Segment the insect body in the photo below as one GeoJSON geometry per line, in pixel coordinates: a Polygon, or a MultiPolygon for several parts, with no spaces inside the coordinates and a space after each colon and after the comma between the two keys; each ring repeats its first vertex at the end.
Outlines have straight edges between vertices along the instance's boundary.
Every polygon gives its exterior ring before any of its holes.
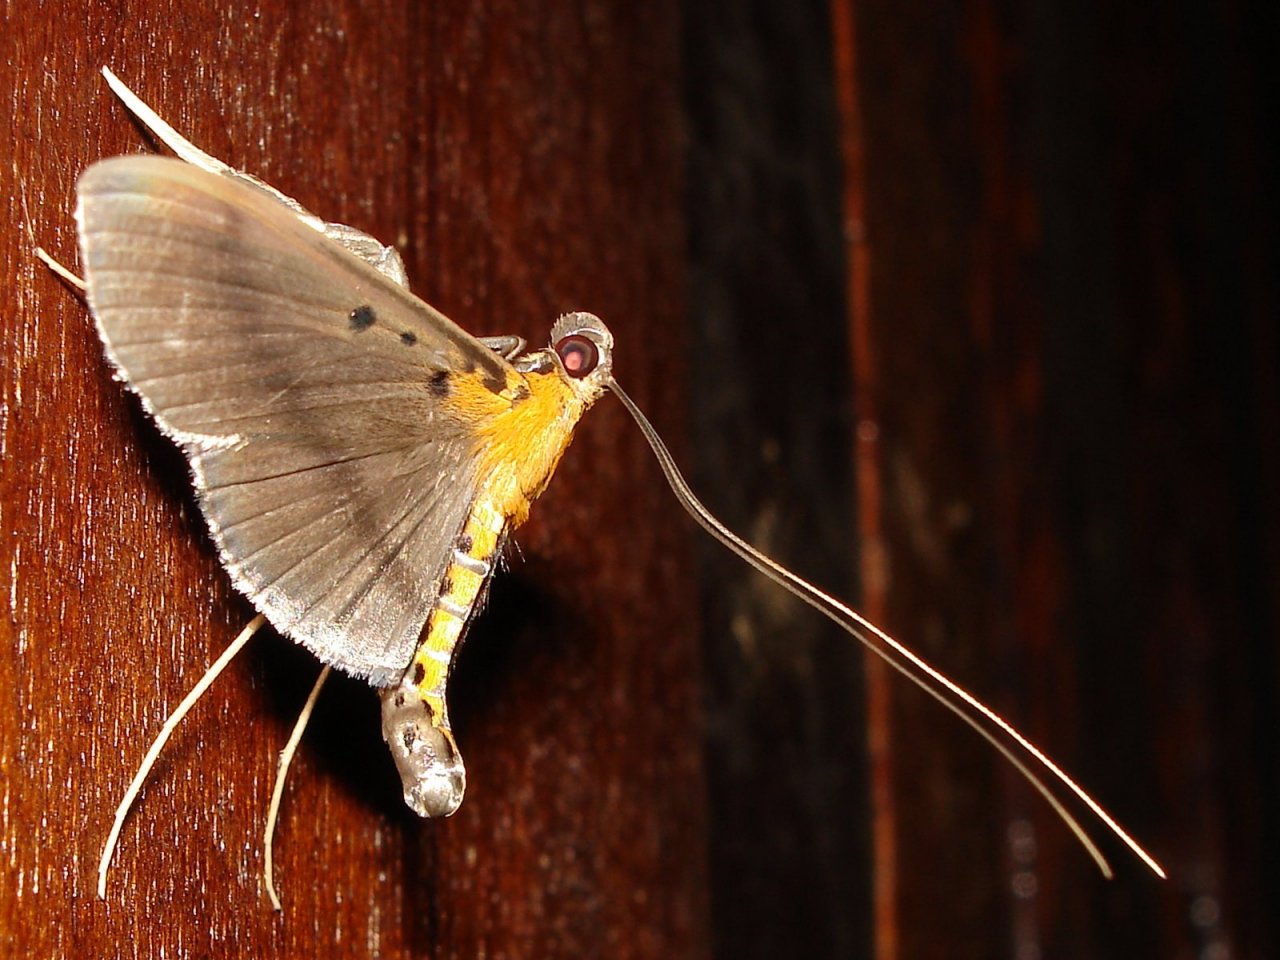
{"type": "Polygon", "coordinates": [[[507,531],[527,519],[530,504],[544,489],[581,415],[602,392],[610,371],[612,339],[602,322],[588,314],[568,314],[553,329],[554,346],[505,358],[469,335],[317,230],[267,192],[176,160],[139,155],[100,162],[82,175],[78,211],[89,302],[113,365],[189,458],[202,511],[233,581],[278,628],[313,651],[321,660],[384,687],[384,732],[400,769],[409,806],[426,816],[451,814],[461,801],[466,777],[448,723],[444,692],[452,656],[507,531]]]}
{"type": "MultiPolygon", "coordinates": [[[[494,403],[480,390],[459,408],[474,428],[479,492],[451,552],[450,561],[436,587],[436,595],[423,638],[399,684],[382,692],[383,732],[401,772],[407,804],[420,815],[436,817],[453,813],[462,799],[466,777],[448,725],[445,695],[449,669],[467,622],[493,570],[494,559],[508,531],[526,520],[532,501],[541,494],[570,439],[574,424],[602,390],[600,377],[608,373],[612,340],[602,323],[588,313],[563,316],[551,333],[555,348],[518,358],[515,366],[525,378],[512,404],[494,403]]],[[[446,408],[459,402],[447,377],[437,374],[431,388],[446,408]]]]}

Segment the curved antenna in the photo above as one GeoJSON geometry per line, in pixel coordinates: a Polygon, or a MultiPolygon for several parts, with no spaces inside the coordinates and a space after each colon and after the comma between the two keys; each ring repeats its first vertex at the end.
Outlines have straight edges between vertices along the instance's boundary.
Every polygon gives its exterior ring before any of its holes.
{"type": "Polygon", "coordinates": [[[1109,879],[1113,874],[1109,864],[1082,826],[1044,782],[1013,749],[1019,748],[1084,804],[1115,835],[1158,877],[1167,878],[1159,863],[1122,828],[1109,813],[1052,760],[988,706],[861,615],[753,547],[720,522],[693,493],[656,430],[612,377],[607,384],[636,422],[653,451],[670,486],[683,508],[711,535],[761,573],[827,617],[960,718],[999,751],[1046,800],[1109,879]],[[998,739],[1002,733],[1012,745],[998,739]]]}

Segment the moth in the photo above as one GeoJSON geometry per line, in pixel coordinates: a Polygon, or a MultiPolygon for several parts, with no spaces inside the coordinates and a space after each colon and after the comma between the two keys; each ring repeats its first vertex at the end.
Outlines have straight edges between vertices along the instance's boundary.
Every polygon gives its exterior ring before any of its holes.
{"type": "Polygon", "coordinates": [[[201,510],[228,576],[260,612],[168,718],[119,807],[99,865],[99,897],[119,832],[154,760],[177,723],[265,619],[326,664],[281,759],[264,842],[267,891],[279,909],[271,872],[271,835],[287,765],[330,668],[368,680],[382,701],[382,731],[402,780],[406,804],[423,817],[445,817],[457,810],[465,792],[465,767],[449,723],[446,688],[455,653],[482,596],[502,545],[546,487],[582,415],[607,392],[622,403],[642,431],[678,501],[708,532],[753,567],[823,613],[958,715],[997,748],[1047,800],[1109,876],[1106,860],[1056,794],[1071,794],[1161,877],[1160,866],[1067,774],[993,711],[859,614],[758,551],[720,523],[693,495],[659,435],[613,377],[614,338],[598,316],[569,312],[552,325],[548,346],[531,348],[518,337],[477,339],[412,294],[398,252],[352,227],[323,221],[274,188],[207,155],[183,138],[106,68],[107,84],[177,158],[136,155],[100,161],[80,176],[77,213],[84,281],[38,250],[49,266],[83,287],[112,369],[187,457],[201,510]]]}

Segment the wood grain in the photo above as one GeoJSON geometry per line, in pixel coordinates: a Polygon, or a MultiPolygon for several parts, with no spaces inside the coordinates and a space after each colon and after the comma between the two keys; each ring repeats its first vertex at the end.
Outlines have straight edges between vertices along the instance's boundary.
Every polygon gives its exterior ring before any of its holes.
{"type": "Polygon", "coordinates": [[[1275,773],[1280,480],[1275,133],[1265,121],[1275,15],[1261,4],[1120,5],[974,1],[925,5],[856,0],[786,4],[448,3],[193,5],[136,2],[4,7],[0,49],[0,190],[11,227],[0,246],[0,597],[0,953],[31,956],[748,957],[1267,957],[1276,955],[1280,785],[1275,773]],[[1105,883],[1047,810],[980,741],[894,677],[867,671],[851,646],[680,522],[640,438],[606,398],[585,423],[464,652],[452,691],[471,792],[453,821],[422,825],[403,809],[369,690],[347,682],[327,692],[290,785],[277,851],[285,914],[271,916],[261,889],[259,836],[274,758],[318,667],[279,637],[259,638],[179,733],[125,829],[106,904],[92,898],[94,864],[120,791],[163,717],[252,612],[226,585],[191,504],[184,463],[108,375],[83,306],[30,256],[35,240],[74,260],[73,183],[93,159],[148,147],[94,72],[106,62],[209,152],[266,177],[318,212],[399,244],[419,292],[478,334],[516,332],[537,341],[560,310],[598,311],[619,336],[617,375],[652,414],[714,510],[802,573],[848,596],[1039,740],[1163,857],[1173,879],[1158,884],[1120,853],[1118,881],[1105,883]]]}
{"type": "Polygon", "coordinates": [[[1275,13],[1247,5],[1061,5],[973,0],[932,6],[840,0],[835,7],[855,368],[855,401],[875,440],[875,471],[860,461],[860,524],[884,550],[863,563],[886,625],[991,703],[1037,740],[1161,857],[1172,878],[1157,882],[1116,845],[1106,845],[1119,875],[1106,883],[1051,814],[986,747],[893,677],[870,673],[876,957],[1266,957],[1276,952],[1275,877],[1257,866],[1277,854],[1275,770],[1277,575],[1280,552],[1276,299],[1275,134],[1261,122],[1275,13]]]}
{"type": "Polygon", "coordinates": [[[0,146],[9,225],[3,248],[3,558],[6,615],[0,622],[0,685],[9,708],[0,727],[4,767],[0,934],[5,952],[37,956],[699,956],[707,941],[701,795],[692,601],[681,527],[647,458],[621,410],[606,402],[586,424],[473,633],[453,685],[454,710],[471,775],[465,807],[447,823],[420,823],[402,807],[371,691],[351,681],[327,691],[292,777],[275,850],[284,915],[270,914],[260,880],[260,833],[274,760],[318,667],[277,636],[261,636],[200,705],[172,743],[124,830],[105,903],[93,898],[95,864],[115,803],[161,720],[252,612],[222,576],[188,492],[185,465],[109,375],[85,308],[30,255],[35,241],[74,265],[73,192],[77,173],[96,158],[149,148],[95,71],[107,63],[166,118],[208,152],[264,177],[327,218],[353,224],[401,247],[417,291],[477,334],[516,333],[541,342],[558,312],[588,308],[608,318],[619,341],[617,375],[664,426],[678,424],[684,276],[675,6],[594,2],[550,11],[536,4],[264,3],[254,6],[88,3],[59,20],[32,9],[6,14],[0,88],[7,137],[0,146]]]}

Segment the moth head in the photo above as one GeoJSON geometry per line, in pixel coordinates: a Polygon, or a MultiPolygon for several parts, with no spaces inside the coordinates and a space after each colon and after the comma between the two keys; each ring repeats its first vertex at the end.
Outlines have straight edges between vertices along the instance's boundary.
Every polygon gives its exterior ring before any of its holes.
{"type": "Polygon", "coordinates": [[[557,370],[573,388],[589,402],[594,401],[604,390],[611,379],[613,337],[602,321],[593,314],[579,312],[562,315],[552,328],[550,354],[557,370]]]}

